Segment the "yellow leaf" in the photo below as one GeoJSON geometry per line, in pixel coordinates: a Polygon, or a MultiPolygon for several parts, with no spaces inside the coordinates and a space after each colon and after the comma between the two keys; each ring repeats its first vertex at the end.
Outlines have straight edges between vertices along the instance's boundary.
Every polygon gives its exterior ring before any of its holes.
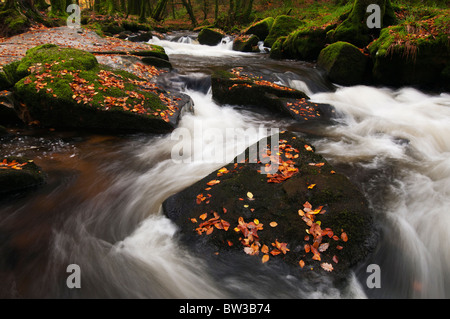
{"type": "Polygon", "coordinates": [[[253,199],[253,194],[250,192],[248,192],[247,195],[248,198],[253,199]]]}
{"type": "Polygon", "coordinates": [[[310,184],[308,187],[308,189],[312,189],[317,185],[315,184],[310,184]]]}

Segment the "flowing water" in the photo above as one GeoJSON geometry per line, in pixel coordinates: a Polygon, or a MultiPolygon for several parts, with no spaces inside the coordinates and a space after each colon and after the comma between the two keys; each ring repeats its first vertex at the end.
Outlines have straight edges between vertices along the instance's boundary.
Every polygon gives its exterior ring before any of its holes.
{"type": "Polygon", "coordinates": [[[450,98],[449,94],[426,94],[411,88],[395,90],[362,86],[336,87],[327,82],[312,64],[296,61],[272,61],[263,53],[243,53],[232,51],[230,38],[215,47],[200,46],[191,34],[173,34],[166,40],[151,40],[165,48],[176,70],[165,76],[160,83],[189,94],[195,103],[195,113],[183,115],[179,126],[193,132],[192,139],[185,141],[201,160],[188,163],[176,163],[171,158],[171,151],[177,141],[166,135],[131,134],[115,136],[46,130],[16,130],[14,137],[2,140],[2,153],[33,157],[48,175],[48,183],[38,190],[10,201],[0,201],[0,253],[4,256],[0,263],[1,297],[92,298],[411,298],[450,298],[450,234],[450,98]],[[248,141],[227,140],[223,164],[210,160],[216,141],[194,134],[200,123],[203,131],[214,129],[224,133],[228,128],[242,129],[275,128],[296,130],[305,135],[328,160],[362,189],[369,200],[380,235],[379,243],[373,254],[355,270],[345,285],[337,287],[327,278],[319,277],[298,278],[292,274],[291,269],[280,263],[261,264],[259,260],[220,255],[211,257],[197,255],[184,247],[177,237],[177,228],[161,213],[161,204],[166,198],[199,180],[232,159],[249,145],[263,136],[251,136],[248,141]],[[304,129],[287,120],[262,111],[255,112],[234,106],[218,106],[211,98],[209,75],[216,70],[240,66],[274,76],[279,83],[306,91],[313,101],[333,104],[340,115],[333,126],[304,129]],[[66,266],[75,263],[81,268],[82,289],[68,289],[66,266]],[[367,288],[368,264],[379,264],[381,272],[381,288],[367,288]]]}

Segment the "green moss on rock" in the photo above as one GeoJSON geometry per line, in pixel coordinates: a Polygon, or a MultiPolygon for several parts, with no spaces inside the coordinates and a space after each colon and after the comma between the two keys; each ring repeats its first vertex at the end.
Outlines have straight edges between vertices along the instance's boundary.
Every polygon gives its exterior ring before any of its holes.
{"type": "Polygon", "coordinates": [[[242,35],[234,39],[232,49],[236,51],[247,52],[259,52],[258,44],[260,40],[258,36],[256,35],[242,35]]]}
{"type": "Polygon", "coordinates": [[[18,66],[18,72],[26,76],[15,84],[14,91],[17,99],[24,105],[28,120],[38,121],[41,125],[53,127],[144,131],[161,133],[173,130],[179,109],[174,101],[170,107],[158,96],[168,92],[158,91],[153,87],[146,89],[141,79],[134,75],[125,71],[114,70],[110,68],[99,64],[93,54],[81,50],[66,48],[61,48],[51,45],[45,45],[29,50],[18,66]]]}
{"type": "Polygon", "coordinates": [[[367,19],[373,12],[367,12],[368,6],[374,4],[380,6],[380,18],[381,28],[394,24],[396,20],[395,14],[390,0],[355,0],[353,7],[347,18],[333,30],[330,30],[327,36],[334,42],[341,41],[348,42],[362,48],[372,41],[373,38],[378,36],[380,29],[378,28],[369,28],[367,25],[367,19]]]}
{"type": "Polygon", "coordinates": [[[318,58],[317,65],[325,70],[326,70],[328,77],[332,82],[343,85],[351,85],[362,84],[365,77],[368,58],[355,46],[346,42],[339,41],[328,46],[321,51],[318,58]]]}
{"type": "Polygon", "coordinates": [[[327,28],[303,27],[302,26],[288,35],[284,41],[272,47],[271,54],[271,58],[289,58],[301,60],[316,60],[321,50],[325,47],[327,28]]]}
{"type": "Polygon", "coordinates": [[[396,26],[391,26],[382,30],[379,38],[370,44],[369,51],[374,61],[373,70],[373,76],[375,81],[380,84],[396,86],[409,85],[413,85],[425,88],[436,88],[449,90],[450,86],[445,70],[450,66],[450,44],[448,40],[450,33],[450,23],[449,21],[446,28],[439,29],[442,21],[437,17],[430,22],[426,22],[411,24],[406,22],[396,26]],[[424,37],[420,32],[425,28],[435,31],[424,37]]]}
{"type": "Polygon", "coordinates": [[[243,34],[247,34],[248,35],[253,34],[257,36],[262,41],[264,41],[268,35],[272,27],[273,23],[276,20],[272,17],[269,17],[262,20],[256,22],[251,25],[242,32],[243,34]]]}
{"type": "Polygon", "coordinates": [[[302,21],[290,16],[283,15],[276,17],[270,30],[269,34],[264,41],[264,45],[268,47],[272,47],[272,46],[279,37],[289,35],[293,31],[302,25],[303,23],[302,21]]]}

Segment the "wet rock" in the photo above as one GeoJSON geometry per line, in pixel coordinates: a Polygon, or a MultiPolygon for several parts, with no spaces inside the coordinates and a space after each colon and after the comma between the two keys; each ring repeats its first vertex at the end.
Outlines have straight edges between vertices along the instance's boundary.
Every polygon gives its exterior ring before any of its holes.
{"type": "Polygon", "coordinates": [[[142,33],[135,34],[128,36],[127,40],[133,42],[148,42],[153,36],[152,32],[140,32],[142,33]]]}
{"type": "Polygon", "coordinates": [[[20,157],[8,157],[4,158],[0,158],[0,194],[4,196],[27,191],[36,187],[44,183],[45,179],[44,173],[41,170],[32,160],[20,157]]]}
{"type": "Polygon", "coordinates": [[[278,140],[275,136],[257,143],[261,152],[257,157],[251,154],[250,148],[225,167],[213,172],[201,180],[167,199],[163,204],[164,213],[179,227],[183,243],[198,250],[198,253],[232,251],[242,254],[242,258],[269,258],[269,264],[272,260],[280,259],[306,273],[311,271],[327,273],[322,267],[331,265],[333,269],[332,273],[339,275],[346,275],[350,268],[365,258],[374,246],[376,238],[371,216],[366,200],[359,190],[343,175],[338,172],[301,137],[289,132],[281,132],[278,140]],[[278,152],[282,161],[275,169],[277,173],[270,175],[260,173],[268,166],[256,160],[264,161],[265,147],[271,148],[274,144],[279,145],[278,152]],[[302,269],[299,264],[300,259],[305,263],[302,269]],[[268,182],[274,180],[279,182],[268,182]]]}
{"type": "Polygon", "coordinates": [[[283,116],[291,118],[300,122],[329,121],[333,117],[334,111],[333,107],[327,104],[312,103],[307,95],[300,91],[265,80],[263,76],[247,73],[237,68],[230,72],[222,71],[218,71],[213,74],[211,78],[211,83],[213,99],[220,104],[225,104],[246,106],[254,108],[262,108],[283,116]]]}
{"type": "Polygon", "coordinates": [[[222,38],[226,35],[222,30],[214,28],[204,28],[199,32],[198,36],[198,40],[200,44],[212,46],[218,45],[222,40],[222,38]]]}

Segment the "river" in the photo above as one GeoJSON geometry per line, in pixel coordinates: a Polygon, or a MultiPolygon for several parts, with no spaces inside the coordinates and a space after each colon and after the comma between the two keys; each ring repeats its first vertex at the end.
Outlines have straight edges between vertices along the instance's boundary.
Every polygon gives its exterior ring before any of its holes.
{"type": "Polygon", "coordinates": [[[0,201],[0,252],[4,257],[0,263],[1,297],[14,298],[450,298],[450,292],[450,165],[450,94],[428,94],[411,88],[393,89],[363,86],[339,87],[327,82],[312,64],[299,61],[274,61],[263,53],[243,53],[232,51],[229,39],[214,48],[196,44],[193,35],[176,33],[163,40],[150,40],[165,48],[175,69],[162,80],[161,84],[189,94],[195,103],[195,113],[183,115],[179,126],[193,132],[202,122],[202,130],[215,129],[224,132],[229,128],[242,129],[265,127],[294,130],[306,136],[331,163],[359,186],[369,200],[379,232],[379,243],[372,255],[353,271],[346,285],[337,287],[324,277],[297,278],[282,264],[261,264],[239,258],[198,256],[193,254],[178,240],[176,227],[161,213],[161,204],[166,198],[199,180],[232,159],[262,136],[253,136],[245,144],[229,139],[223,164],[209,159],[215,141],[192,134],[193,153],[203,152],[201,161],[177,163],[171,159],[171,151],[176,142],[168,135],[126,134],[115,136],[67,131],[17,129],[14,138],[2,140],[2,154],[30,156],[49,175],[47,184],[28,195],[19,196],[12,201],[0,201]],[[218,106],[212,99],[209,79],[212,71],[238,66],[276,76],[281,84],[303,90],[315,101],[332,104],[340,115],[335,124],[327,127],[300,127],[293,122],[262,111],[255,112],[235,106],[218,106]],[[78,264],[81,271],[81,289],[67,289],[68,264],[78,264]],[[367,265],[377,264],[381,272],[381,288],[369,288],[366,283],[368,276],[367,265]]]}

